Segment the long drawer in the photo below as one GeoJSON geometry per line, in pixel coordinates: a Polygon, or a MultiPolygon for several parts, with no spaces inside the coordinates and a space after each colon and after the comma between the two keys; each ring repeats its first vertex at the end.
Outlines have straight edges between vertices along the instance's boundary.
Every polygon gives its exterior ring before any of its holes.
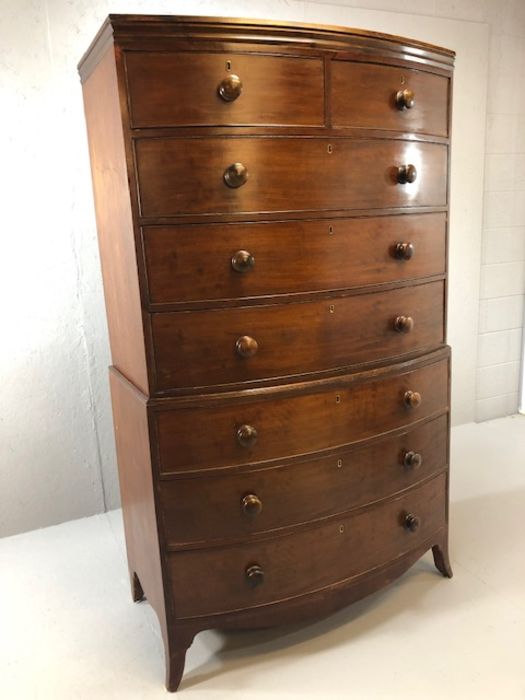
{"type": "Polygon", "coordinates": [[[294,221],[257,223],[207,224],[164,226],[146,226],[142,229],[150,302],[155,303],[188,303],[203,300],[243,300],[264,296],[343,289],[378,283],[393,282],[445,273],[446,227],[446,214],[435,214],[390,216],[319,221],[294,221]]]}
{"type": "Polygon", "coordinates": [[[269,137],[173,138],[140,138],[135,142],[141,213],[144,217],[164,217],[188,214],[316,211],[321,210],[394,208],[417,206],[446,206],[447,147],[443,145],[399,140],[355,140],[343,138],[269,137]],[[414,166],[415,181],[400,185],[398,167],[414,166]]]}
{"type": "Polygon", "coordinates": [[[405,426],[448,407],[448,361],[442,360],[416,369],[404,367],[392,376],[383,377],[372,371],[362,374],[358,381],[352,376],[335,380],[327,385],[306,385],[293,395],[280,397],[278,393],[261,392],[238,399],[223,395],[210,400],[201,399],[187,400],[177,409],[173,402],[163,401],[165,409],[157,408],[155,413],[160,473],[181,472],[245,464],[255,464],[335,448],[405,426]]]}
{"type": "Polygon", "coordinates": [[[444,282],[438,282],[374,293],[325,299],[319,301],[276,305],[152,314],[152,332],[155,358],[157,391],[250,382],[337,369],[432,348],[444,343],[444,282]]]}
{"type": "Polygon", "coordinates": [[[332,124],[337,127],[354,127],[384,129],[408,132],[420,132],[445,137],[448,133],[449,78],[442,76],[412,69],[357,62],[334,60],[331,64],[331,85],[330,89],[332,117],[332,124]]]}
{"type": "Polygon", "coordinates": [[[322,59],[246,54],[239,53],[231,54],[200,52],[162,52],[126,51],[125,56],[132,126],[137,127],[187,126],[194,125],[276,125],[321,126],[324,122],[324,71],[322,59]]]}
{"type": "Polygon", "coordinates": [[[381,504],[363,512],[334,519],[328,523],[282,537],[224,548],[214,548],[207,550],[189,550],[171,554],[169,561],[169,569],[178,617],[188,617],[208,615],[269,604],[324,588],[368,572],[389,562],[416,548],[435,534],[445,525],[446,478],[443,474],[393,500],[381,504]]]}
{"type": "Polygon", "coordinates": [[[369,442],[352,450],[342,450],[327,457],[319,457],[302,462],[260,469],[235,469],[225,474],[200,478],[184,478],[161,481],[159,489],[162,516],[167,544],[177,546],[200,545],[227,538],[244,538],[253,534],[282,528],[339,513],[385,498],[428,478],[447,465],[447,414],[422,424],[418,424],[402,434],[369,442]]]}

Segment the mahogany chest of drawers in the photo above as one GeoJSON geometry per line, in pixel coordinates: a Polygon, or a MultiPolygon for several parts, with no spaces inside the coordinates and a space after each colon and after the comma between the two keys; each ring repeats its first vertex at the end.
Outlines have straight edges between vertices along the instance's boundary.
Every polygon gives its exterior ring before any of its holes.
{"type": "Polygon", "coordinates": [[[146,596],[158,615],[165,645],[168,689],[175,690],[181,679],[186,651],[198,631],[209,628],[263,627],[328,613],[390,583],[431,547],[440,573],[452,576],[448,558],[449,350],[445,343],[450,114],[453,52],[420,42],[353,29],[211,18],[110,15],[80,64],[84,95],[113,366],[110,377],[128,559],[134,601],[146,596]]]}

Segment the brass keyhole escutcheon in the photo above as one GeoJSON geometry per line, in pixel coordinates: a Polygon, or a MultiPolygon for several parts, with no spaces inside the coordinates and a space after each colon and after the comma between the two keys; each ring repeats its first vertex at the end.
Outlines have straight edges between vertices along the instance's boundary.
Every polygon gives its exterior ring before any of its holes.
{"type": "Polygon", "coordinates": [[[341,460],[343,459],[338,459],[337,462],[337,468],[342,468],[343,461],[341,460]]]}
{"type": "Polygon", "coordinates": [[[341,397],[338,393],[336,396],[336,404],[339,404],[341,401],[341,397]]]}
{"type": "Polygon", "coordinates": [[[228,60],[226,62],[226,69],[227,71],[231,71],[231,62],[232,61],[228,60]]]}
{"type": "Polygon", "coordinates": [[[327,149],[328,154],[332,154],[333,152],[333,148],[332,144],[328,144],[327,149]]]}
{"type": "Polygon", "coordinates": [[[329,304],[329,311],[331,314],[335,313],[335,307],[332,303],[330,306],[329,304]]]}
{"type": "Polygon", "coordinates": [[[334,227],[331,225],[329,225],[328,231],[329,235],[333,235],[334,231],[334,227]]]}
{"type": "Polygon", "coordinates": [[[339,528],[339,533],[342,534],[344,533],[344,525],[340,525],[339,528]]]}

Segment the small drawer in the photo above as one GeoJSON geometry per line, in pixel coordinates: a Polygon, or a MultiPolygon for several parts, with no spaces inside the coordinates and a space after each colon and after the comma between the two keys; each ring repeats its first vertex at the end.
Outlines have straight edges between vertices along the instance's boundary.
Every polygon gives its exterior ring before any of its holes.
{"type": "Polygon", "coordinates": [[[344,138],[262,137],[186,138],[140,138],[135,142],[141,213],[145,217],[167,217],[188,214],[244,214],[266,212],[288,212],[354,209],[363,210],[428,206],[445,206],[447,201],[447,146],[431,143],[422,143],[400,140],[355,140],[344,138]]]}
{"type": "Polygon", "coordinates": [[[415,132],[446,137],[448,133],[449,78],[417,70],[373,64],[334,60],[331,65],[331,98],[332,122],[335,127],[352,127],[371,128],[407,132],[415,132]]]}
{"type": "Polygon", "coordinates": [[[361,383],[356,383],[353,376],[340,378],[320,388],[315,385],[305,385],[294,395],[283,396],[276,392],[269,396],[263,390],[241,400],[235,400],[226,395],[217,397],[212,400],[198,399],[187,400],[182,408],[175,408],[177,402],[163,402],[164,410],[156,410],[156,427],[158,439],[159,468],[161,473],[180,473],[245,464],[256,464],[343,446],[406,426],[448,407],[448,363],[443,360],[410,371],[406,366],[393,376],[378,378],[375,369],[363,374],[361,383]]]}
{"type": "Polygon", "coordinates": [[[228,538],[242,538],[252,534],[278,529],[339,513],[385,498],[428,478],[447,465],[447,414],[394,437],[376,440],[358,448],[303,462],[269,468],[189,479],[185,478],[160,482],[160,500],[167,544],[179,546],[196,545],[228,538]]]}
{"type": "Polygon", "coordinates": [[[335,370],[433,348],[444,343],[444,282],[438,281],[399,289],[298,303],[185,312],[154,313],[151,318],[156,374],[156,390],[162,392],[193,387],[254,383],[278,378],[297,376],[324,371],[335,370]]]}
{"type": "Polygon", "coordinates": [[[215,224],[164,226],[147,226],[143,228],[143,236],[150,303],[189,303],[202,300],[245,300],[257,297],[343,289],[378,283],[393,282],[445,273],[446,214],[411,215],[315,221],[215,224]]]}
{"type": "Polygon", "coordinates": [[[188,52],[140,52],[126,51],[125,58],[132,127],[210,126],[217,125],[319,126],[324,124],[324,74],[322,59],[316,58],[279,57],[265,55],[188,52]]]}
{"type": "Polygon", "coordinates": [[[446,523],[446,475],[443,474],[397,498],[360,513],[345,516],[300,532],[272,539],[224,548],[180,551],[169,557],[169,569],[173,592],[177,601],[177,616],[181,618],[208,615],[268,604],[322,589],[369,572],[409,552],[432,539],[446,523]]]}

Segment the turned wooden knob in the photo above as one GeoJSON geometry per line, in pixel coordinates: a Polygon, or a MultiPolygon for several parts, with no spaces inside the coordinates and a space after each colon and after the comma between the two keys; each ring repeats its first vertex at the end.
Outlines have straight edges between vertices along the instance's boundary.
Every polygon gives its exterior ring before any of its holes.
{"type": "Polygon", "coordinates": [[[250,493],[242,497],[241,503],[241,507],[243,514],[247,516],[252,518],[257,516],[261,513],[263,505],[261,500],[256,494],[250,493]]]}
{"type": "Polygon", "coordinates": [[[237,439],[240,445],[247,448],[253,447],[256,444],[258,435],[257,431],[255,427],[247,424],[242,424],[238,429],[236,435],[237,435],[237,439]]]}
{"type": "Polygon", "coordinates": [[[255,259],[253,255],[249,252],[245,250],[239,250],[232,256],[231,261],[231,266],[236,272],[243,273],[253,269],[255,263],[255,259]]]}
{"type": "Polygon", "coordinates": [[[260,585],[264,582],[264,572],[261,566],[257,564],[252,564],[246,568],[245,573],[246,580],[249,586],[254,588],[260,585]]]}
{"type": "Polygon", "coordinates": [[[237,99],[240,95],[242,91],[242,82],[238,75],[230,74],[221,81],[218,87],[218,94],[225,102],[231,102],[237,99]]]}
{"type": "Polygon", "coordinates": [[[236,162],[227,167],[223,176],[225,184],[231,188],[237,188],[245,184],[248,178],[248,170],[242,163],[236,162]]]}
{"type": "Polygon", "coordinates": [[[415,166],[411,164],[406,164],[398,167],[397,172],[397,182],[400,184],[410,184],[415,182],[417,177],[417,171],[415,166]]]}
{"type": "Polygon", "coordinates": [[[416,392],[409,390],[404,393],[404,401],[405,405],[409,408],[415,408],[419,407],[422,401],[422,398],[419,392],[416,392]]]}
{"type": "Polygon", "coordinates": [[[394,330],[401,333],[408,333],[412,331],[414,326],[414,322],[412,317],[408,316],[401,315],[396,317],[394,321],[394,330]]]}
{"type": "Polygon", "coordinates": [[[421,465],[423,460],[421,454],[413,451],[406,451],[403,457],[403,463],[406,468],[413,469],[418,469],[421,465]]]}
{"type": "Polygon", "coordinates": [[[416,515],[411,513],[407,513],[404,518],[404,526],[408,531],[414,532],[419,529],[420,525],[421,525],[421,521],[420,517],[416,515]]]}
{"type": "Polygon", "coordinates": [[[395,101],[396,105],[399,110],[410,109],[414,107],[415,101],[415,93],[411,90],[407,88],[398,91],[395,96],[395,101]]]}
{"type": "Polygon", "coordinates": [[[394,250],[394,255],[397,259],[406,261],[411,259],[414,256],[415,248],[413,244],[409,242],[400,242],[396,244],[394,250]]]}
{"type": "Polygon", "coordinates": [[[253,338],[249,336],[241,336],[236,342],[236,351],[239,356],[243,358],[248,358],[252,357],[256,354],[258,349],[258,345],[257,341],[253,338]]]}

